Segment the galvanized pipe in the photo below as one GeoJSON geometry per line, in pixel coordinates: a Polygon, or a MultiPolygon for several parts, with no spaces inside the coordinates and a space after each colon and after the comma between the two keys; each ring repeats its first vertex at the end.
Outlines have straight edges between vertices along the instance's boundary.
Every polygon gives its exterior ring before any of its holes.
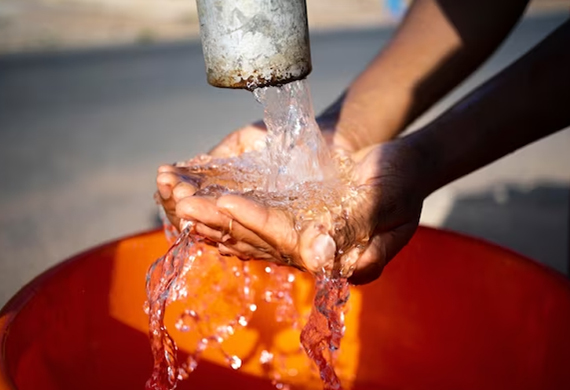
{"type": "Polygon", "coordinates": [[[201,41],[206,65],[208,82],[216,87],[253,89],[271,85],[280,85],[304,78],[311,72],[310,48],[305,0],[196,0],[200,22],[201,41]]]}

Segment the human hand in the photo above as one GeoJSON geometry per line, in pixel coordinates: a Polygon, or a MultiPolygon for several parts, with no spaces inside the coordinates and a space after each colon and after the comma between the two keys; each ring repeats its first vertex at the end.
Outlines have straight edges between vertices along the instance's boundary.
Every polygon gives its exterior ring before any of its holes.
{"type": "MultiPolygon", "coordinates": [[[[166,164],[159,167],[157,174],[157,191],[155,197],[157,203],[161,204],[169,221],[176,229],[180,230],[180,218],[176,213],[176,204],[182,199],[193,195],[197,189],[192,181],[179,166],[183,167],[193,163],[202,163],[207,162],[209,157],[216,158],[227,158],[236,157],[244,153],[261,149],[265,146],[267,131],[265,125],[261,122],[255,122],[229,134],[217,145],[205,155],[198,156],[186,162],[174,164],[166,164]]],[[[327,116],[317,119],[321,132],[328,146],[349,150],[353,149],[349,141],[340,135],[335,135],[336,119],[332,119],[327,116]]]]}
{"type": "Polygon", "coordinates": [[[355,269],[350,281],[354,284],[365,284],[373,281],[380,276],[384,267],[409,241],[415,232],[419,222],[424,198],[428,195],[424,188],[423,162],[421,156],[403,138],[394,141],[375,145],[357,152],[353,157],[358,164],[354,172],[354,182],[368,189],[360,202],[354,205],[355,222],[353,228],[363,232],[368,232],[369,241],[355,263],[355,269]]]}
{"type": "Polygon", "coordinates": [[[177,215],[195,222],[196,232],[218,245],[220,253],[235,256],[245,260],[252,259],[265,260],[309,270],[314,272],[332,266],[335,258],[342,249],[344,254],[341,258],[345,263],[342,267],[354,269],[350,282],[359,284],[370,282],[378,277],[386,263],[409,241],[418,224],[423,198],[420,186],[418,156],[401,140],[373,146],[352,155],[356,163],[351,180],[359,189],[359,195],[347,207],[348,218],[346,227],[337,231],[332,231],[331,226],[321,223],[308,223],[300,229],[295,229],[294,215],[283,209],[268,207],[254,199],[239,195],[225,195],[218,198],[199,196],[189,196],[178,200],[177,215]],[[351,249],[352,243],[361,243],[359,247],[351,249]]]}
{"type": "Polygon", "coordinates": [[[196,192],[196,188],[192,180],[185,175],[184,169],[180,169],[179,166],[184,166],[192,162],[208,161],[208,157],[219,158],[227,158],[239,156],[243,153],[263,148],[265,139],[267,132],[265,127],[262,123],[259,122],[245,126],[231,133],[227,136],[206,155],[199,156],[184,163],[162,165],[158,168],[157,177],[157,191],[154,198],[161,204],[169,221],[176,229],[180,229],[180,218],[176,213],[176,205],[178,201],[186,197],[191,196],[196,192]]]}

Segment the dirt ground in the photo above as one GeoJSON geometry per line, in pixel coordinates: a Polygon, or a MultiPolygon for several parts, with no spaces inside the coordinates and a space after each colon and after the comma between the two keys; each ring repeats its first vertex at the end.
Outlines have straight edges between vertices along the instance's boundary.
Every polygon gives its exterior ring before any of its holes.
{"type": "MultiPolygon", "coordinates": [[[[136,43],[142,44],[160,41],[170,41],[197,38],[199,31],[195,0],[0,0],[0,54],[12,52],[56,50],[136,43]]],[[[344,29],[374,26],[396,22],[386,9],[383,0],[307,0],[309,23],[312,30],[335,29],[344,29]]],[[[528,12],[553,12],[565,7],[569,10],[570,6],[568,0],[533,0],[528,12]]]]}

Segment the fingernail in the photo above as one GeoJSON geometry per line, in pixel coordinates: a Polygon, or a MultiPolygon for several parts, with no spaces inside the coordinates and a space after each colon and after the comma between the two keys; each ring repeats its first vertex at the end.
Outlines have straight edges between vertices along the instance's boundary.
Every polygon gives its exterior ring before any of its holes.
{"type": "Polygon", "coordinates": [[[314,240],[312,246],[312,250],[314,255],[315,265],[318,270],[334,263],[334,258],[336,250],[336,245],[334,241],[330,235],[326,234],[319,234],[314,240]]]}
{"type": "Polygon", "coordinates": [[[172,195],[172,191],[169,185],[159,185],[158,188],[158,190],[162,199],[166,200],[170,199],[171,195],[172,195]]]}

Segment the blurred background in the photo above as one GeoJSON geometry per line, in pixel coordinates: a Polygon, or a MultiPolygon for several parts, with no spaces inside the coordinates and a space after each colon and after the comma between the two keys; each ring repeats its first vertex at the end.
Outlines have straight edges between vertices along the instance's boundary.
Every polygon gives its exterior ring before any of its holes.
{"type": "MultiPolygon", "coordinates": [[[[21,286],[52,265],[80,251],[114,238],[159,226],[153,198],[156,168],[161,164],[186,159],[215,145],[227,132],[259,118],[262,113],[249,92],[215,89],[207,84],[198,33],[198,22],[194,0],[0,0],[0,305],[4,304],[21,286]]],[[[421,223],[464,232],[503,245],[537,260],[561,272],[568,273],[568,256],[570,181],[570,132],[566,130],[525,148],[432,194],[425,205],[421,223]]],[[[406,4],[402,1],[358,0],[307,0],[314,70],[309,78],[317,111],[331,103],[389,39],[406,4]]],[[[434,117],[460,97],[519,57],[569,17],[568,1],[534,0],[514,33],[488,63],[413,125],[412,130],[434,117]]]]}

